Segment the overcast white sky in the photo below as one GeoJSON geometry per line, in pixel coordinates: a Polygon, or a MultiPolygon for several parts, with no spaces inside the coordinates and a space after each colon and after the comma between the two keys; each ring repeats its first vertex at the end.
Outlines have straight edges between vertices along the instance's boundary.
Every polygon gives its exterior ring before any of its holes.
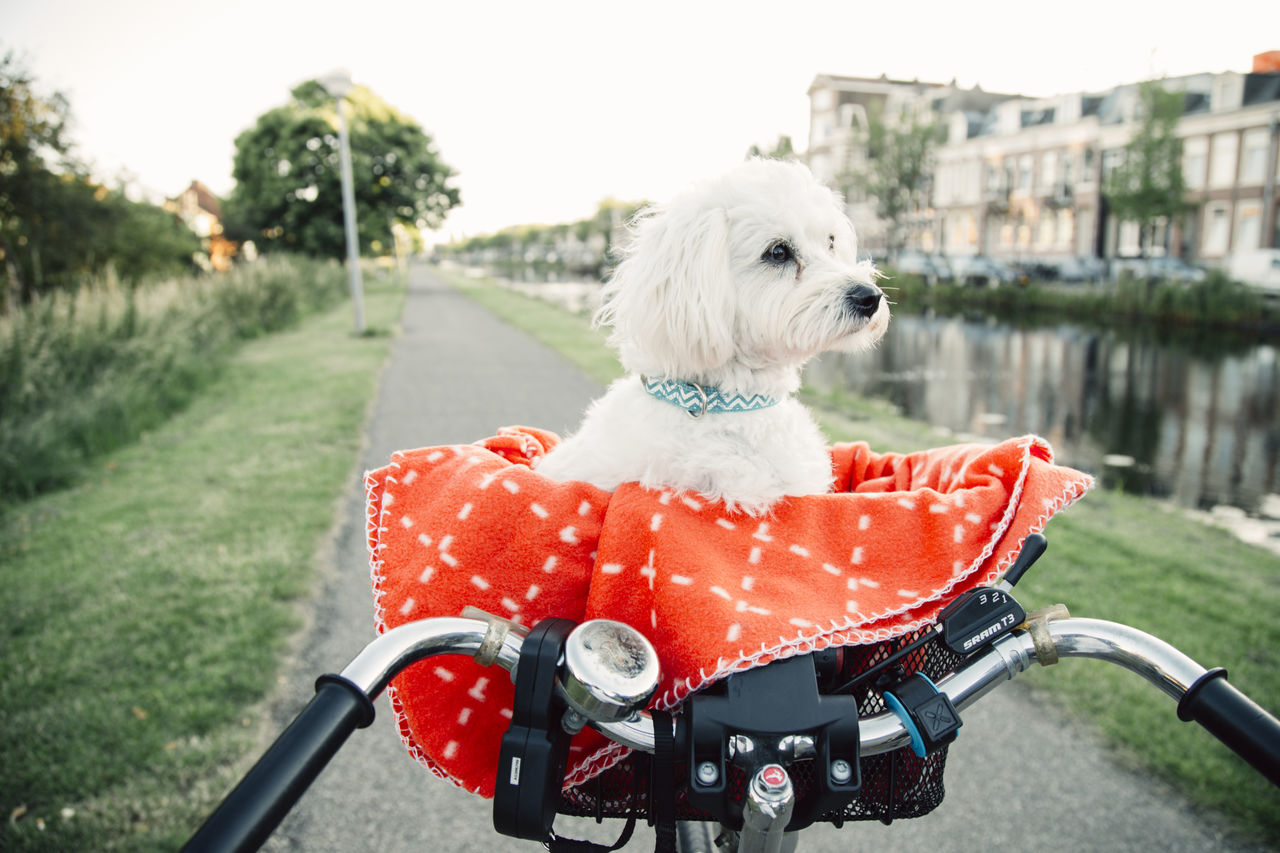
{"type": "Polygon", "coordinates": [[[1280,2],[1269,0],[1143,3],[1118,0],[915,2],[658,0],[638,3],[473,1],[376,3],[146,0],[0,0],[0,49],[17,51],[44,91],[61,90],[70,98],[79,152],[107,179],[124,173],[153,195],[175,195],[194,177],[225,196],[230,190],[234,138],[263,112],[286,101],[293,85],[339,67],[422,124],[457,174],[464,204],[446,222],[446,237],[492,231],[508,224],[565,222],[591,215],[602,198],[662,199],[690,180],[722,170],[742,158],[752,142],[769,147],[783,133],[807,148],[808,86],[817,73],[979,83],[986,89],[1040,95],[1100,89],[1157,75],[1249,69],[1252,54],[1280,47],[1280,2]]]}

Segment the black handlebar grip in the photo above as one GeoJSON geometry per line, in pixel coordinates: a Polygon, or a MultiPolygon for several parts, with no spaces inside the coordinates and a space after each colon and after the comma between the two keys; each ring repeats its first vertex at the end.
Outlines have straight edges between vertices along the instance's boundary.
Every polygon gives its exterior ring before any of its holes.
{"type": "Polygon", "coordinates": [[[1207,672],[1193,683],[1178,704],[1178,717],[1184,721],[1196,721],[1246,761],[1275,785],[1280,786],[1280,721],[1228,682],[1225,669],[1217,668],[1207,672]]]}
{"type": "Polygon", "coordinates": [[[188,853],[211,851],[253,851],[258,849],[355,729],[368,726],[375,716],[372,701],[353,683],[339,676],[325,675],[318,680],[315,696],[182,849],[188,853]]]}

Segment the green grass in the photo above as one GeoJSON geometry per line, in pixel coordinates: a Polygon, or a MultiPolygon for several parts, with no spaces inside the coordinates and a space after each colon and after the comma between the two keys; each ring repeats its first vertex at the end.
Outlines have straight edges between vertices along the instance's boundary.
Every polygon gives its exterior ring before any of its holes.
{"type": "MultiPolygon", "coordinates": [[[[1062,602],[1076,615],[1127,623],[1166,640],[1206,666],[1226,666],[1233,683],[1274,713],[1280,705],[1280,558],[1154,501],[1115,492],[1095,491],[1053,520],[1047,530],[1051,550],[1019,584],[1017,596],[1029,609],[1062,602]]],[[[1035,672],[1022,680],[1109,735],[1120,761],[1157,772],[1197,803],[1228,816],[1243,834],[1280,841],[1280,793],[1199,726],[1178,722],[1173,703],[1159,691],[1121,668],[1100,662],[1072,660],[1035,672]]],[[[566,340],[565,356],[603,382],[620,372],[616,359],[603,345],[603,333],[590,328],[589,320],[487,282],[451,277],[456,284],[505,319],[555,348],[566,340]]],[[[937,428],[899,416],[888,403],[841,394],[822,395],[806,390],[803,395],[831,440],[867,440],[875,450],[909,452],[954,441],[937,428]]]]}
{"type": "Polygon", "coordinates": [[[109,276],[86,284],[74,293],[55,292],[0,317],[0,507],[72,483],[87,461],[132,441],[185,406],[215,377],[239,342],[289,326],[300,318],[337,302],[345,293],[343,269],[335,263],[285,257],[264,259],[223,274],[173,279],[141,286],[126,285],[109,276]]]}
{"type": "MultiPolygon", "coordinates": [[[[336,500],[353,481],[366,412],[390,346],[387,335],[354,337],[348,303],[308,318],[291,330],[252,341],[236,348],[219,374],[177,415],[147,431],[137,442],[82,465],[75,487],[21,503],[0,518],[1,625],[0,738],[0,850],[175,850],[241,770],[255,739],[259,704],[272,685],[289,636],[300,626],[320,543],[333,525],[336,500]]],[[[397,322],[405,291],[398,281],[369,279],[366,304],[370,327],[389,329],[397,322]]]]}
{"type": "MultiPolygon", "coordinates": [[[[1280,710],[1280,589],[1280,557],[1242,542],[1224,530],[1195,521],[1168,505],[1115,491],[1096,490],[1052,520],[1047,528],[1050,550],[1020,582],[1015,595],[1028,610],[1063,602],[1073,615],[1126,623],[1159,637],[1206,666],[1226,666],[1232,682],[1269,711],[1280,710]]],[[[1035,669],[1024,680],[1083,720],[1097,726],[1109,737],[1122,764],[1155,771],[1195,802],[1223,813],[1245,834],[1280,841],[1280,792],[1199,726],[1178,721],[1174,703],[1154,687],[1117,666],[1095,661],[1067,660],[1051,668],[1035,669]]],[[[898,416],[883,402],[808,395],[810,404],[840,407],[817,410],[819,421],[832,440],[865,440],[878,450],[912,451],[951,442],[940,430],[898,416]]]]}

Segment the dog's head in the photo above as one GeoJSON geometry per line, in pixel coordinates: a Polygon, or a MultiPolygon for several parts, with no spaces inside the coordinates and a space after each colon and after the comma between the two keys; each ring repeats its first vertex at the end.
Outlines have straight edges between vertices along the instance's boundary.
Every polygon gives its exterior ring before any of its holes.
{"type": "Polygon", "coordinates": [[[695,185],[667,204],[644,211],[632,224],[632,239],[605,290],[597,321],[613,328],[610,341],[619,351],[623,365],[631,372],[711,383],[749,373],[795,372],[806,360],[825,350],[860,350],[876,343],[886,330],[890,310],[875,282],[878,275],[870,261],[858,261],[855,232],[834,192],[817,182],[803,165],[771,160],[750,160],[722,176],[695,185]]]}

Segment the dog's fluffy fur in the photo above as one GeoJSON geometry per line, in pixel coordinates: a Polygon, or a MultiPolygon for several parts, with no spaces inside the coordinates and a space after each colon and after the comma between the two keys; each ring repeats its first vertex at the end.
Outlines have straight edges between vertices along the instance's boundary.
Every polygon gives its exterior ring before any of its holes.
{"type": "Polygon", "coordinates": [[[646,211],[632,225],[632,239],[604,291],[596,322],[613,327],[610,340],[628,373],[591,405],[580,428],[539,462],[538,471],[559,480],[584,480],[611,491],[624,482],[695,492],[735,510],[760,516],[783,496],[825,493],[831,487],[832,471],[823,439],[807,410],[791,396],[799,388],[802,365],[821,351],[861,351],[878,341],[888,326],[889,308],[875,282],[878,275],[870,261],[858,259],[855,233],[836,196],[799,164],[752,159],[722,176],[694,185],[669,203],[646,211]],[[682,380],[746,395],[765,394],[781,399],[774,407],[746,412],[707,413],[696,420],[680,408],[647,394],[640,378],[682,380]]]}

